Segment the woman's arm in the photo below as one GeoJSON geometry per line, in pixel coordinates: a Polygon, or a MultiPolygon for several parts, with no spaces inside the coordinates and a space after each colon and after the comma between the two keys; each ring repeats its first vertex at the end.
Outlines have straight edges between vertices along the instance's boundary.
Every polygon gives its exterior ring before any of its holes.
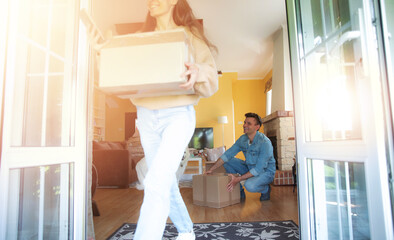
{"type": "Polygon", "coordinates": [[[213,95],[218,89],[218,77],[216,65],[213,57],[211,52],[209,48],[204,41],[193,35],[192,34],[191,41],[192,47],[194,54],[193,53],[195,60],[195,64],[191,64],[197,68],[198,74],[196,74],[195,82],[194,87],[196,93],[202,97],[209,97],[213,95]]]}

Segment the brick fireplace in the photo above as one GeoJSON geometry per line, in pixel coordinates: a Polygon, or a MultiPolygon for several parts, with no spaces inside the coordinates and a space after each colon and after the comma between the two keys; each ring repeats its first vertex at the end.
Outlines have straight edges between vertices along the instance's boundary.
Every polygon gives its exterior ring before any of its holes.
{"type": "Polygon", "coordinates": [[[292,185],[293,183],[292,167],[294,164],[294,157],[296,152],[295,143],[295,131],[293,113],[293,104],[290,63],[288,38],[286,25],[282,25],[280,29],[275,33],[273,38],[274,42],[274,50],[273,59],[272,78],[270,86],[266,86],[266,92],[271,87],[272,90],[270,94],[271,98],[267,98],[267,116],[263,120],[264,133],[272,142],[274,149],[274,156],[276,160],[277,168],[273,185],[292,185]]]}
{"type": "Polygon", "coordinates": [[[277,173],[274,181],[274,185],[284,185],[293,184],[292,167],[294,163],[293,159],[296,153],[295,143],[295,139],[294,120],[292,111],[277,111],[261,119],[263,120],[264,133],[271,141],[273,145],[274,149],[274,156],[276,160],[277,169],[277,173]]]}
{"type": "Polygon", "coordinates": [[[291,170],[294,163],[293,158],[296,152],[295,142],[294,120],[292,111],[277,111],[261,119],[263,120],[264,134],[269,138],[275,140],[271,140],[274,146],[274,155],[276,155],[277,167],[278,170],[291,170]]]}

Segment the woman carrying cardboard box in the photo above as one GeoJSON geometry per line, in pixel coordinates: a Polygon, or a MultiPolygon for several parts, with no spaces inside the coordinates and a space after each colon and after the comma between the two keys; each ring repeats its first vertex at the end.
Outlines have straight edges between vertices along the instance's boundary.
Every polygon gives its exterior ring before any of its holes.
{"type": "Polygon", "coordinates": [[[140,132],[142,146],[143,146],[148,167],[148,172],[144,181],[144,198],[134,239],[141,240],[150,240],[161,239],[164,231],[167,218],[170,218],[179,232],[178,239],[196,239],[193,230],[193,225],[179,190],[176,178],[176,173],[185,149],[190,141],[195,128],[195,111],[193,105],[197,104],[200,97],[208,97],[214,94],[218,88],[218,79],[216,66],[210,50],[215,48],[205,37],[202,27],[193,15],[192,10],[186,0],[148,0],[147,4],[149,12],[142,32],[171,30],[180,28],[184,29],[190,40],[192,55],[195,63],[185,63],[186,71],[181,75],[189,80],[179,87],[186,89],[194,89],[195,94],[152,97],[130,99],[137,107],[138,120],[137,125],[140,132]]]}

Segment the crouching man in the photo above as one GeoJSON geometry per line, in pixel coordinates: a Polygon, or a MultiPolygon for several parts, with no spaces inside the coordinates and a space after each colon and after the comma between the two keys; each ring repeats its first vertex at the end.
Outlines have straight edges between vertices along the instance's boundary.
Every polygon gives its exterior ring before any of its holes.
{"type": "MultiPolygon", "coordinates": [[[[227,191],[232,191],[234,186],[244,180],[246,180],[244,184],[247,191],[261,193],[260,201],[270,200],[270,193],[271,189],[269,184],[273,181],[276,169],[275,164],[275,160],[273,156],[273,149],[271,141],[262,133],[258,132],[262,124],[261,117],[254,113],[245,113],[246,118],[243,125],[244,134],[238,139],[232,147],[228,149],[206,173],[207,174],[211,174],[219,167],[223,165],[227,173],[229,173],[232,179],[227,186],[227,191]],[[244,161],[234,157],[242,150],[246,160],[244,161]]],[[[241,200],[245,199],[245,191],[240,183],[241,195],[241,200]]]]}

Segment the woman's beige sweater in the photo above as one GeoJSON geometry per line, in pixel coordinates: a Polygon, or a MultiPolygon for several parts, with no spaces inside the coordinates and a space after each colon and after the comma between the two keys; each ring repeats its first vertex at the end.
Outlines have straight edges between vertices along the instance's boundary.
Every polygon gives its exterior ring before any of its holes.
{"type": "Polygon", "coordinates": [[[190,49],[194,60],[199,70],[196,82],[194,86],[195,94],[183,95],[177,95],[153,97],[137,98],[132,98],[130,99],[134,105],[144,107],[150,109],[160,109],[180,106],[191,105],[191,104],[196,105],[198,102],[200,97],[209,97],[215,93],[218,89],[218,77],[216,65],[213,57],[209,48],[204,41],[192,34],[188,28],[182,27],[184,28],[189,38],[191,45],[190,49]]]}

